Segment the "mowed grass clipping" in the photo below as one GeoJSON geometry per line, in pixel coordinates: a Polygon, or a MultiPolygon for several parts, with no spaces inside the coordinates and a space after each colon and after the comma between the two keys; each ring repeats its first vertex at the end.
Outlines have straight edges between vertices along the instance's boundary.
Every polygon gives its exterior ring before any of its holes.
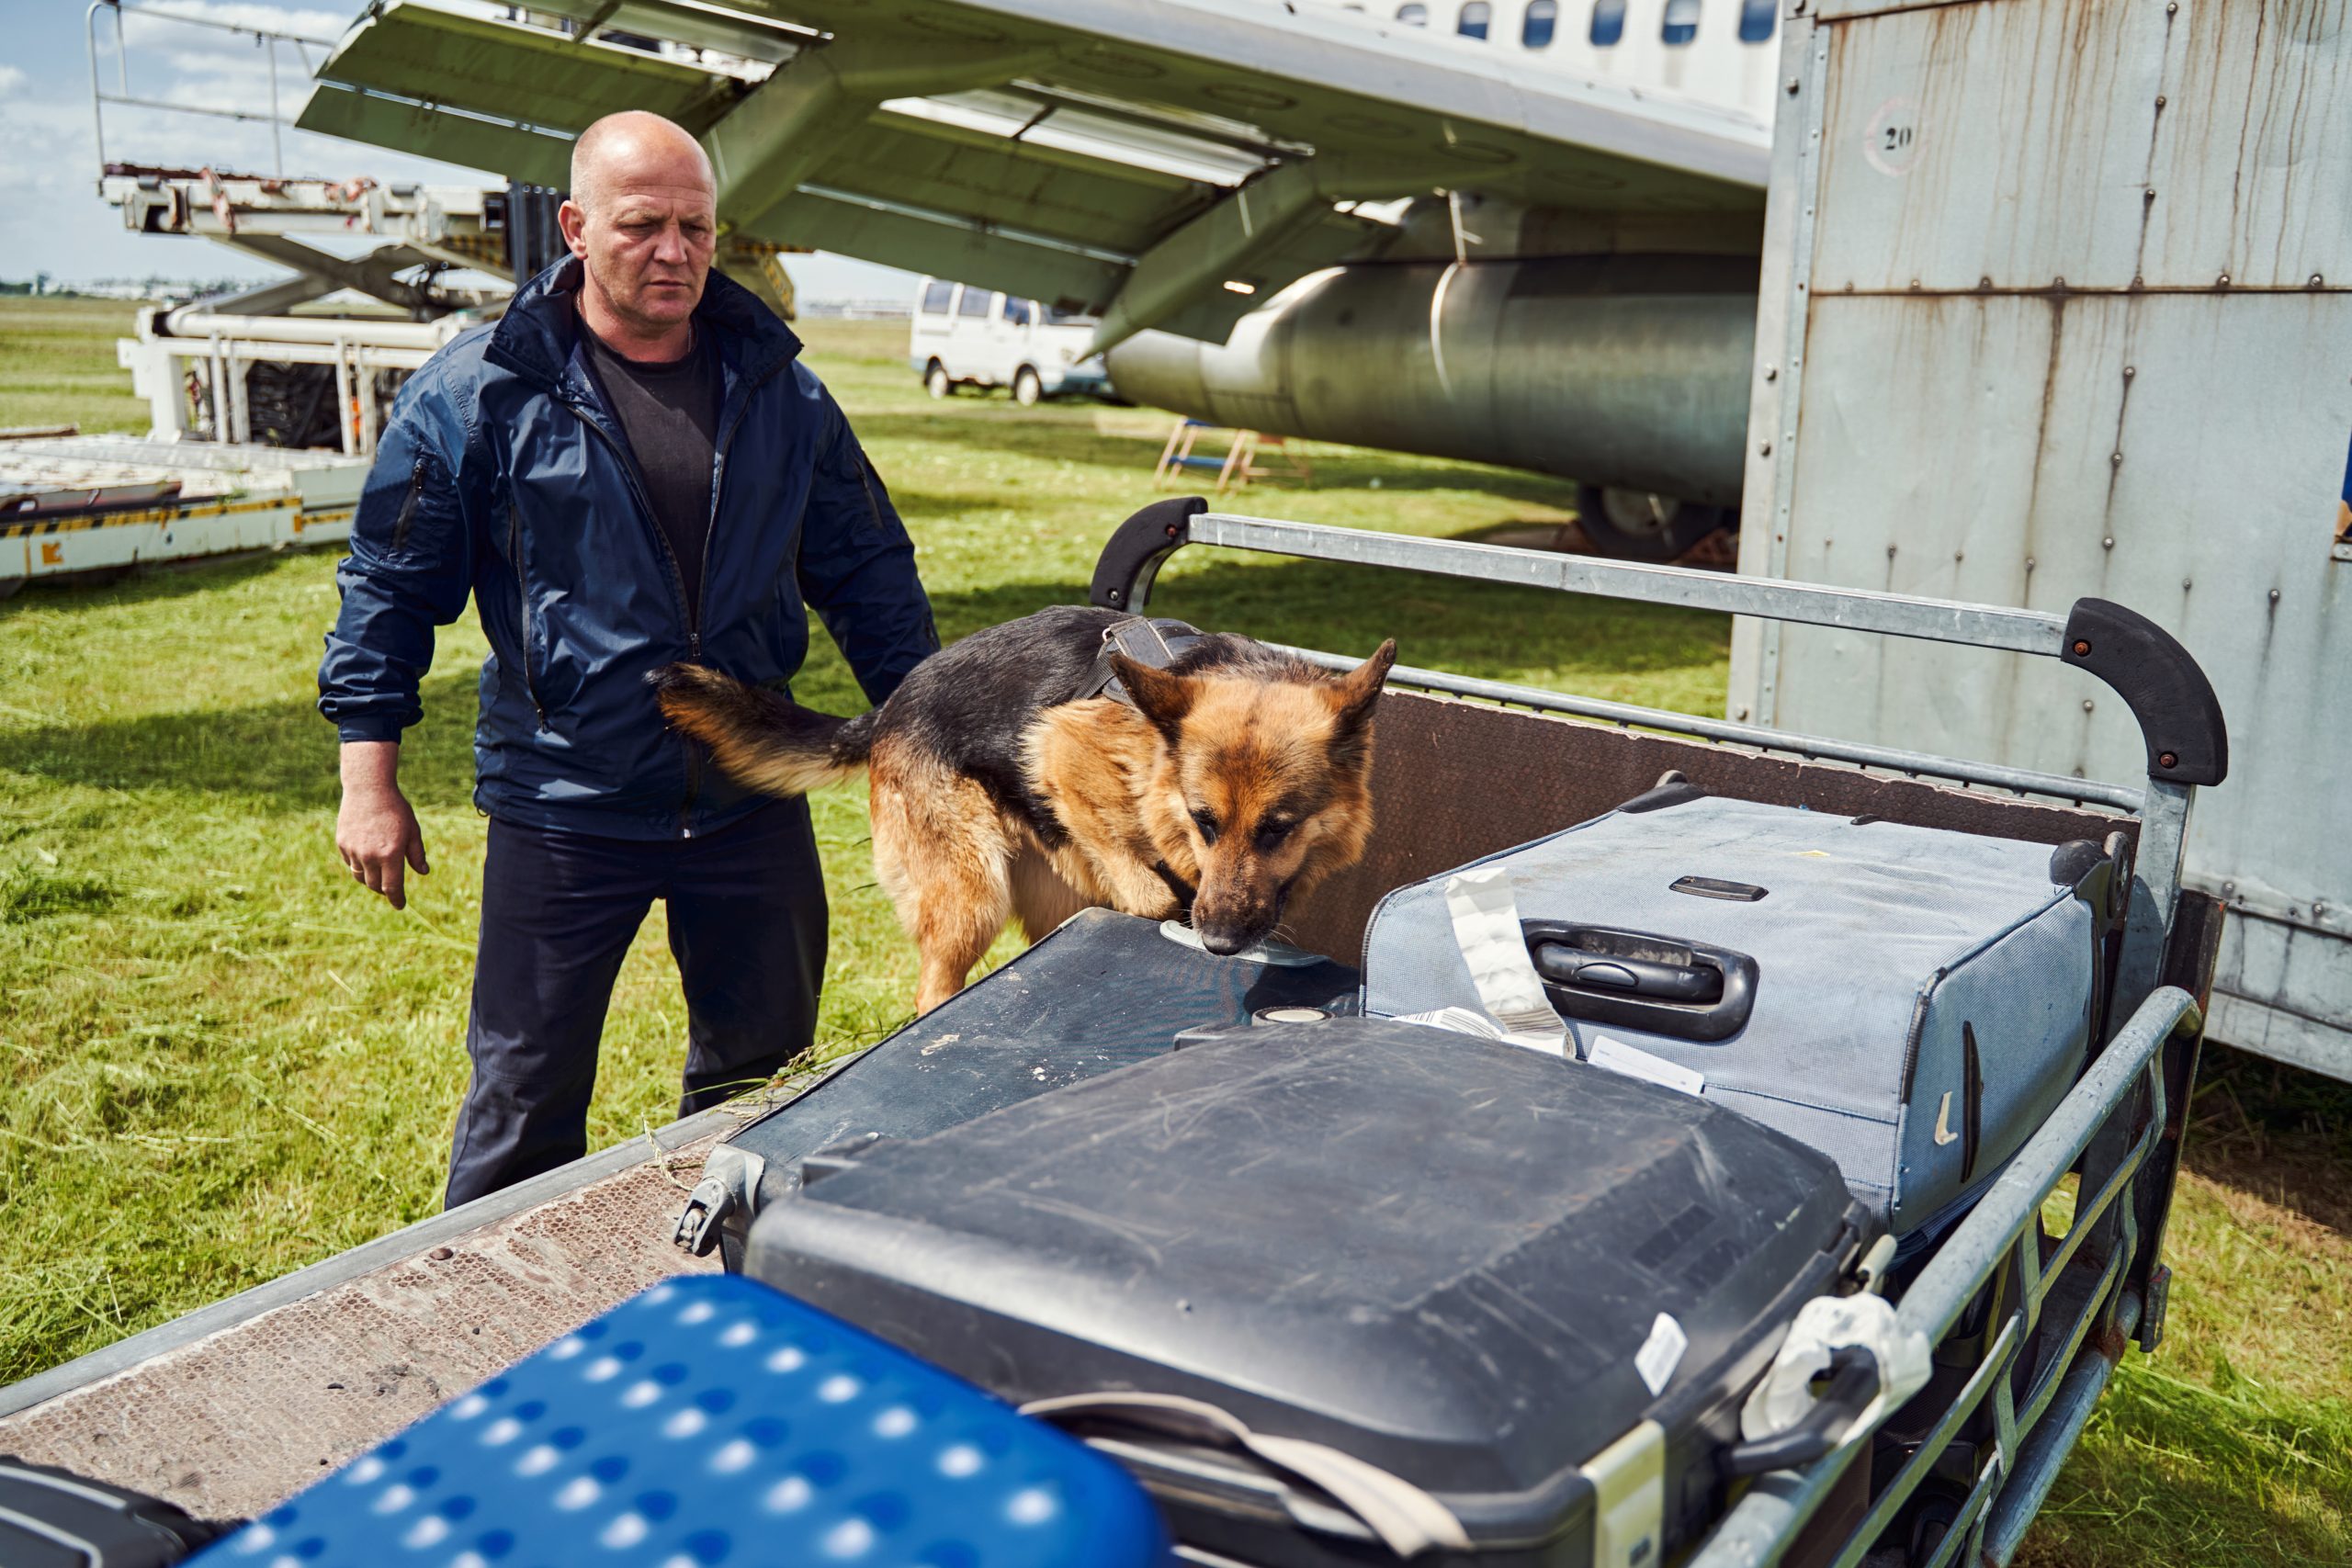
{"type": "MultiPolygon", "coordinates": [[[[354,887],[333,854],[334,739],[312,707],[319,640],[335,608],[333,550],[153,574],[104,589],[33,587],[0,609],[0,1381],[22,1376],[435,1212],[465,1066],[462,1040],[485,824],[470,807],[473,671],[484,649],[470,618],[445,634],[401,773],[424,822],[434,869],[399,915],[354,887]]],[[[2178,1273],[2165,1353],[2130,1357],[2025,1553],[2039,1565],[2339,1563],[2352,1560],[2352,1198],[2344,1188],[2352,1099],[2323,1081],[2238,1064],[2205,1091],[2169,1248],[2178,1273]]],[[[809,357],[845,405],[915,536],[944,635],[951,638],[1050,604],[1078,602],[1107,530],[1144,501],[1168,416],[1082,404],[1018,409],[1001,396],[929,401],[902,364],[903,327],[811,323],[809,357]]],[[[1360,655],[1394,634],[1407,661],[1693,712],[1720,712],[1728,628],[1713,615],[1200,550],[1175,558],[1153,606],[1201,624],[1360,655]]],[[[1572,515],[1568,486],[1512,472],[1340,448],[1314,448],[1315,485],[1252,490],[1235,510],[1455,537],[1572,515]]],[[[862,787],[825,791],[814,803],[834,915],[820,1049],[879,1039],[910,1012],[913,955],[872,881],[862,787]]],[[[685,1022],[657,907],[626,964],[609,1014],[590,1138],[599,1147],[672,1117],[685,1022]]],[[[18,344],[40,339],[45,365],[108,365],[128,311],[81,306],[81,346],[47,301],[0,307],[0,423],[77,417],[37,389],[59,372],[17,364],[18,344]]],[[[860,705],[845,668],[820,637],[799,694],[836,712],[860,705]]],[[[116,428],[139,428],[144,407],[96,378],[74,390],[116,428]]]]}

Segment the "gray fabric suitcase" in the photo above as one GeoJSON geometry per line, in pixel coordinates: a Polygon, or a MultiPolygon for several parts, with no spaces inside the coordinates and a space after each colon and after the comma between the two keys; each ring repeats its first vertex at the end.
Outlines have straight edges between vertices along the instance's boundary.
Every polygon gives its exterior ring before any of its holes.
{"type": "MultiPolygon", "coordinates": [[[[1702,1077],[1701,1093],[1832,1156],[1855,1193],[1899,1235],[1913,1232],[1987,1183],[2080,1077],[2095,1031],[2110,886],[2120,885],[2120,842],[2052,847],[1705,795],[1688,785],[1668,785],[1600,818],[1476,863],[1507,869],[1532,964],[1579,1057],[1657,1058],[1702,1077]]],[[[1395,890],[1374,909],[1364,941],[1363,1012],[1390,1018],[1480,1003],[1439,877],[1395,890]]]]}

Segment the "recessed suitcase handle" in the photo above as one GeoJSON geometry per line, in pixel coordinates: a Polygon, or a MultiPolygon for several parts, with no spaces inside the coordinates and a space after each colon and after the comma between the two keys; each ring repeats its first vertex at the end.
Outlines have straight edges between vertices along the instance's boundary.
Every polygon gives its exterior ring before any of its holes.
{"type": "Polygon", "coordinates": [[[1730,950],[1670,937],[1591,925],[1521,920],[1529,953],[1551,1004],[1565,1018],[1615,1025],[1696,1042],[1716,1042],[1739,1032],[1752,1011],[1759,970],[1754,958],[1730,950]]]}
{"type": "Polygon", "coordinates": [[[1813,1463],[1835,1449],[1849,1426],[1880,1393],[1880,1370],[1876,1356],[1864,1346],[1844,1346],[1833,1350],[1827,1372],[1828,1385],[1804,1417],[1789,1429],[1770,1437],[1735,1444],[1721,1454],[1718,1469],[1726,1479],[1751,1476],[1813,1463]]]}

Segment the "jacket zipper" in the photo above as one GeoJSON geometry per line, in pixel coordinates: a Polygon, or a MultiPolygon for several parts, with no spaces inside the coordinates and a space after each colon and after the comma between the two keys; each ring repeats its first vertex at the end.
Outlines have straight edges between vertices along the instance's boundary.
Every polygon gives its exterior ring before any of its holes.
{"type": "MultiPolygon", "coordinates": [[[[647,526],[669,568],[674,599],[686,624],[690,661],[700,662],[700,642],[698,628],[695,624],[693,607],[686,603],[682,567],[669,546],[640,482],[632,456],[587,412],[575,407],[575,416],[611,449],[623,472],[642,522],[647,526]]],[[[685,791],[679,808],[681,838],[692,839],[691,810],[699,787],[698,766],[692,746],[685,748],[686,768],[685,791]]]]}
{"type": "Polygon", "coordinates": [[[527,587],[524,571],[519,507],[510,502],[510,555],[517,576],[519,617],[522,646],[522,680],[541,728],[547,728],[547,713],[537,692],[531,668],[531,635],[527,587]]]}
{"type": "MultiPolygon", "coordinates": [[[[710,557],[721,500],[727,457],[736,433],[746,415],[752,397],[775,373],[772,370],[745,390],[742,403],[718,439],[714,451],[710,505],[707,520],[702,570],[688,623],[689,657],[694,662],[701,661],[701,621],[710,576],[710,557]]],[[[681,837],[692,839],[691,812],[699,795],[701,762],[699,751],[688,748],[687,790],[681,807],[681,837]]]]}
{"type": "Polygon", "coordinates": [[[777,372],[772,370],[746,390],[744,401],[720,436],[714,452],[711,497],[704,543],[704,570],[697,591],[689,628],[689,639],[695,657],[699,658],[699,628],[710,574],[708,569],[710,549],[715,537],[716,523],[720,507],[727,460],[732,441],[748,412],[750,398],[777,372]]]}
{"type": "Polygon", "coordinates": [[[394,521],[390,544],[390,550],[396,553],[404,547],[411,531],[424,484],[426,464],[424,457],[421,453],[413,459],[411,476],[403,501],[394,521]]]}
{"type": "MultiPolygon", "coordinates": [[[[608,446],[621,467],[634,500],[670,570],[674,593],[686,624],[689,662],[702,661],[701,613],[709,577],[709,551],[715,534],[727,453],[756,392],[783,367],[779,363],[745,389],[743,400],[715,446],[711,501],[704,544],[704,571],[692,604],[687,603],[682,566],[664,535],[640,481],[632,456],[588,413],[575,407],[575,416],[608,446]]],[[[692,839],[691,812],[699,794],[700,768],[698,754],[687,748],[686,788],[680,808],[681,838],[692,839]]]]}
{"type": "Polygon", "coordinates": [[[670,571],[674,598],[689,633],[690,649],[698,656],[698,640],[691,607],[687,605],[682,569],[661,529],[640,481],[632,457],[595,420],[575,410],[576,417],[610,447],[622,468],[632,497],[670,571]]]}

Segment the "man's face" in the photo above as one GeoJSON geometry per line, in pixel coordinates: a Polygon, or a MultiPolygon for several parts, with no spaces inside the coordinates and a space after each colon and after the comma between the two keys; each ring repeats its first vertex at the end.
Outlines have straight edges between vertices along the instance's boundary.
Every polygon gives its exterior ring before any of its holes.
{"type": "Polygon", "coordinates": [[[560,213],[564,234],[616,315],[639,332],[655,335],[684,322],[700,301],[717,243],[714,197],[699,160],[681,150],[640,152],[616,160],[588,210],[566,201],[560,213]]]}

